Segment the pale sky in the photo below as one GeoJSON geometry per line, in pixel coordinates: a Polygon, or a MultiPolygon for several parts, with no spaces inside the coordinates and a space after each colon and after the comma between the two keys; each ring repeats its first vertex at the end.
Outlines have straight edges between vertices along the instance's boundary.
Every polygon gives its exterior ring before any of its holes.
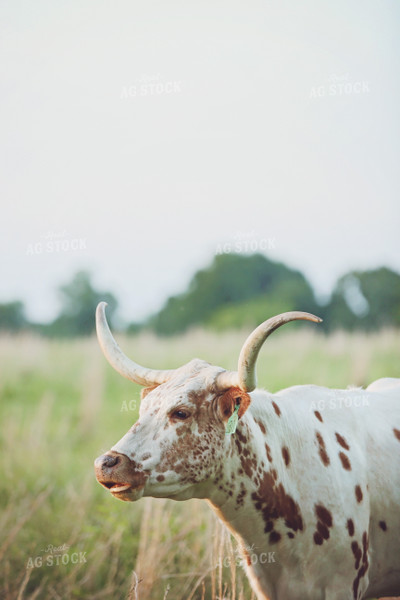
{"type": "Polygon", "coordinates": [[[78,268],[92,270],[96,286],[113,292],[120,301],[122,317],[136,321],[161,307],[169,295],[183,291],[194,272],[210,263],[217,251],[252,248],[304,272],[319,295],[328,294],[339,276],[351,269],[366,269],[386,265],[400,272],[400,116],[400,33],[398,0],[274,1],[170,1],[4,0],[0,3],[1,155],[0,302],[23,299],[31,319],[51,320],[59,308],[56,287],[69,281],[78,268]]]}

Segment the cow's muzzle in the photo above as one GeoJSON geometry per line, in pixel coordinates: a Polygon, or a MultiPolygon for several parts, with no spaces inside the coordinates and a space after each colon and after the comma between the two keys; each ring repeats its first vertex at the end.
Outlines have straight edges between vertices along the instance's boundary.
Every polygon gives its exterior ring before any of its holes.
{"type": "Polygon", "coordinates": [[[143,494],[143,490],[148,477],[147,473],[139,469],[137,465],[125,455],[114,451],[110,451],[95,460],[94,465],[96,477],[98,481],[103,487],[107,488],[114,497],[126,501],[134,501],[140,498],[143,494]]]}

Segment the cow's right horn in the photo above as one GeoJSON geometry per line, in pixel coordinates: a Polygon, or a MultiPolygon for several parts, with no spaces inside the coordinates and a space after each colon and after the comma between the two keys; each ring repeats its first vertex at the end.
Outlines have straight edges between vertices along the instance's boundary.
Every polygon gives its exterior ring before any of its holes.
{"type": "Polygon", "coordinates": [[[100,302],[97,307],[96,314],[96,327],[98,340],[104,355],[113,368],[120,374],[128,379],[141,385],[153,385],[163,383],[169,379],[174,371],[172,370],[157,370],[146,368],[136,363],[130,359],[124,354],[115,340],[109,328],[105,314],[106,302],[100,302]]]}
{"type": "Polygon", "coordinates": [[[249,392],[253,391],[256,386],[256,363],[259,352],[264,342],[271,333],[281,326],[291,321],[298,320],[305,320],[320,323],[322,319],[312,314],[298,311],[293,311],[280,314],[267,320],[260,325],[249,335],[242,348],[238,362],[238,371],[233,372],[229,371],[225,371],[219,374],[217,381],[218,388],[225,389],[232,386],[236,386],[244,391],[249,392]]]}

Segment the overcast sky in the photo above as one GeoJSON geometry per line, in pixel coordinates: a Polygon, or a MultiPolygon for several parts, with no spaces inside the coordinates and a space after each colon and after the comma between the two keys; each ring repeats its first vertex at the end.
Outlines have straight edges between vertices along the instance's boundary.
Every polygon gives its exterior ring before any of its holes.
{"type": "Polygon", "coordinates": [[[1,144],[0,302],[23,299],[30,319],[53,319],[59,307],[56,289],[81,268],[91,269],[97,286],[114,292],[120,302],[123,317],[135,321],[160,308],[169,295],[182,291],[195,271],[211,262],[216,252],[255,249],[303,271],[319,295],[330,293],[337,277],[351,269],[369,269],[384,264],[400,271],[400,131],[399,0],[305,0],[244,1],[124,0],[113,2],[78,0],[3,0],[0,4],[1,144]]]}

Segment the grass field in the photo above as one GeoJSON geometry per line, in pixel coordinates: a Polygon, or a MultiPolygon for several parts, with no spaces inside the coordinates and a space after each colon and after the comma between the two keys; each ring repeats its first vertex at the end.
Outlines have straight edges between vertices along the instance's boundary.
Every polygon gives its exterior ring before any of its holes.
{"type": "MultiPolygon", "coordinates": [[[[249,600],[254,598],[236,556],[236,545],[203,501],[193,500],[183,503],[157,499],[143,499],[133,504],[118,502],[97,484],[93,470],[93,460],[117,441],[137,418],[140,388],[119,376],[105,361],[94,338],[71,341],[50,341],[39,338],[2,336],[0,340],[0,400],[2,476],[0,482],[0,599],[129,598],[133,600],[192,600],[210,599],[249,600]]],[[[387,331],[372,335],[336,333],[326,337],[305,326],[301,330],[276,332],[262,350],[258,363],[259,385],[274,391],[294,384],[311,383],[339,387],[366,385],[382,376],[400,377],[400,332],[387,331]]],[[[216,334],[195,330],[189,335],[161,340],[145,335],[119,340],[126,353],[139,362],[158,368],[177,367],[195,356],[234,370],[242,342],[247,332],[216,334]]]]}

